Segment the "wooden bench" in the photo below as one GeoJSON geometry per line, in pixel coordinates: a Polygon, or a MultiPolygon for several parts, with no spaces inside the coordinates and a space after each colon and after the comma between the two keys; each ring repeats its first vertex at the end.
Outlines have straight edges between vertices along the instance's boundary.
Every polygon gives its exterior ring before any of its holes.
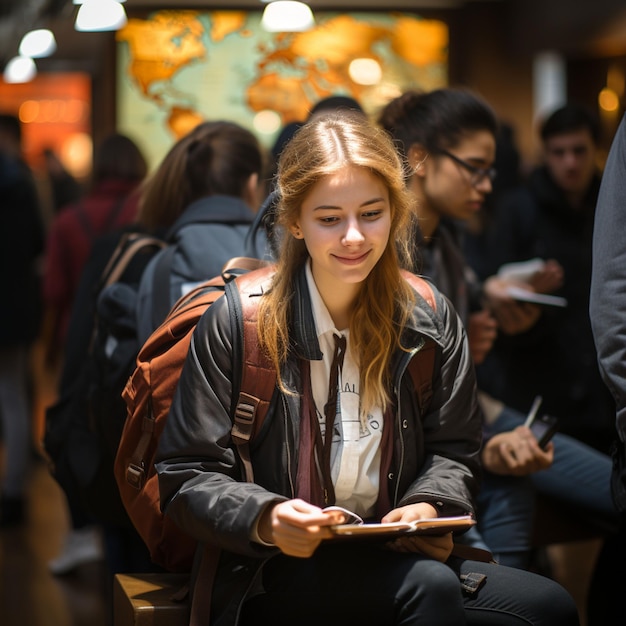
{"type": "Polygon", "coordinates": [[[172,598],[179,592],[188,581],[188,575],[184,574],[162,573],[147,573],[143,574],[115,574],[114,581],[113,600],[114,608],[114,626],[189,626],[189,601],[176,600],[172,598]]]}

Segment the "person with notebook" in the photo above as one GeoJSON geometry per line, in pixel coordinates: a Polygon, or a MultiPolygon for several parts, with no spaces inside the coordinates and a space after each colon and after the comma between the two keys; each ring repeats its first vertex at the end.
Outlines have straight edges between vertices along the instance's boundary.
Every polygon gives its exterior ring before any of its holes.
{"type": "Polygon", "coordinates": [[[155,458],[163,512],[200,543],[221,550],[213,586],[194,589],[192,602],[212,596],[203,623],[298,625],[484,624],[486,616],[500,624],[573,625],[580,623],[572,597],[556,582],[530,572],[455,556],[453,534],[403,536],[391,543],[333,542],[331,527],[346,520],[340,512],[322,510],[327,506],[343,506],[369,521],[394,522],[472,513],[480,479],[481,415],[476,395],[474,368],[462,323],[445,298],[432,286],[434,308],[418,294],[401,271],[410,252],[412,200],[405,187],[403,164],[389,136],[361,116],[347,113],[321,116],[305,124],[289,142],[279,161],[277,223],[284,233],[274,275],[249,293],[258,299],[257,340],[278,373],[276,390],[268,413],[250,448],[255,481],[245,481],[231,431],[231,397],[239,376],[232,351],[240,338],[233,329],[226,297],[210,306],[196,327],[155,458]],[[435,349],[431,397],[421,410],[408,368],[427,345],[435,349]]]}

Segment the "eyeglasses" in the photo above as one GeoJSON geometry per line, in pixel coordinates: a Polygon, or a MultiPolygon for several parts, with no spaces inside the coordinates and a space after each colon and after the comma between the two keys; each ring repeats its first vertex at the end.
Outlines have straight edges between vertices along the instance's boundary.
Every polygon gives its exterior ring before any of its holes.
{"type": "Polygon", "coordinates": [[[475,166],[445,150],[440,150],[439,153],[446,156],[468,171],[471,175],[469,181],[472,186],[478,186],[486,177],[493,183],[496,177],[497,173],[496,169],[492,167],[488,168],[483,168],[475,166]]]}

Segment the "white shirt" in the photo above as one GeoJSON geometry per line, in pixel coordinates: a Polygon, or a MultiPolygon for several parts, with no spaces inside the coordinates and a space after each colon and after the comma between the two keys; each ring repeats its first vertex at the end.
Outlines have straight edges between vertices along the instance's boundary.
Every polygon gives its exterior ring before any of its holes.
{"type": "Polygon", "coordinates": [[[331,474],[335,491],[336,503],[364,517],[372,516],[378,495],[383,417],[381,408],[377,407],[368,414],[365,425],[361,425],[360,412],[359,367],[352,352],[348,329],[337,330],[315,284],[309,262],[306,268],[306,274],[318,339],[324,357],[322,361],[313,360],[310,367],[313,398],[323,438],[325,437],[325,424],[324,407],[328,399],[328,383],[335,347],[334,334],[346,336],[347,347],[340,378],[339,394],[340,412],[336,417],[331,449],[331,474]]]}

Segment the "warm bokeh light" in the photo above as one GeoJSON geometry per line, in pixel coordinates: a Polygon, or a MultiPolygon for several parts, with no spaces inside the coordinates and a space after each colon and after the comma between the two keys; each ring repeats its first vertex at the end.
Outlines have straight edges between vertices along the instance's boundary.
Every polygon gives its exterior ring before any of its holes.
{"type": "Polygon", "coordinates": [[[375,85],[381,82],[382,76],[382,69],[380,65],[375,59],[367,58],[358,58],[351,61],[349,68],[349,74],[351,79],[356,83],[362,85],[375,85]]]}
{"type": "MultiPolygon", "coordinates": [[[[91,134],[90,114],[91,82],[89,75],[78,72],[56,72],[52,74],[38,74],[30,83],[12,84],[0,81],[0,112],[17,115],[22,123],[23,144],[24,156],[31,167],[36,170],[42,167],[42,154],[44,149],[51,149],[59,155],[67,138],[79,134],[91,134]]],[[[77,171],[84,172],[85,166],[80,164],[77,171]]]]}
{"type": "Polygon", "coordinates": [[[264,110],[257,113],[254,117],[253,122],[253,126],[256,131],[262,134],[270,135],[278,131],[281,125],[281,118],[276,112],[269,110],[264,110]]]}
{"type": "Polygon", "coordinates": [[[84,178],[90,173],[92,162],[92,141],[90,135],[83,133],[77,133],[70,136],[65,140],[60,149],[60,156],[63,162],[73,175],[78,178],[84,178]]]}
{"type": "Polygon", "coordinates": [[[616,111],[619,107],[619,99],[616,93],[611,89],[607,87],[601,90],[598,96],[598,103],[601,109],[605,111],[610,112],[616,111]]]}
{"type": "Polygon", "coordinates": [[[39,102],[35,100],[26,100],[20,105],[18,114],[20,121],[24,124],[32,123],[36,120],[39,114],[39,102]]]}
{"type": "Polygon", "coordinates": [[[83,100],[77,99],[70,99],[66,101],[64,117],[64,122],[70,124],[80,123],[86,121],[88,112],[86,104],[83,100]]]}

